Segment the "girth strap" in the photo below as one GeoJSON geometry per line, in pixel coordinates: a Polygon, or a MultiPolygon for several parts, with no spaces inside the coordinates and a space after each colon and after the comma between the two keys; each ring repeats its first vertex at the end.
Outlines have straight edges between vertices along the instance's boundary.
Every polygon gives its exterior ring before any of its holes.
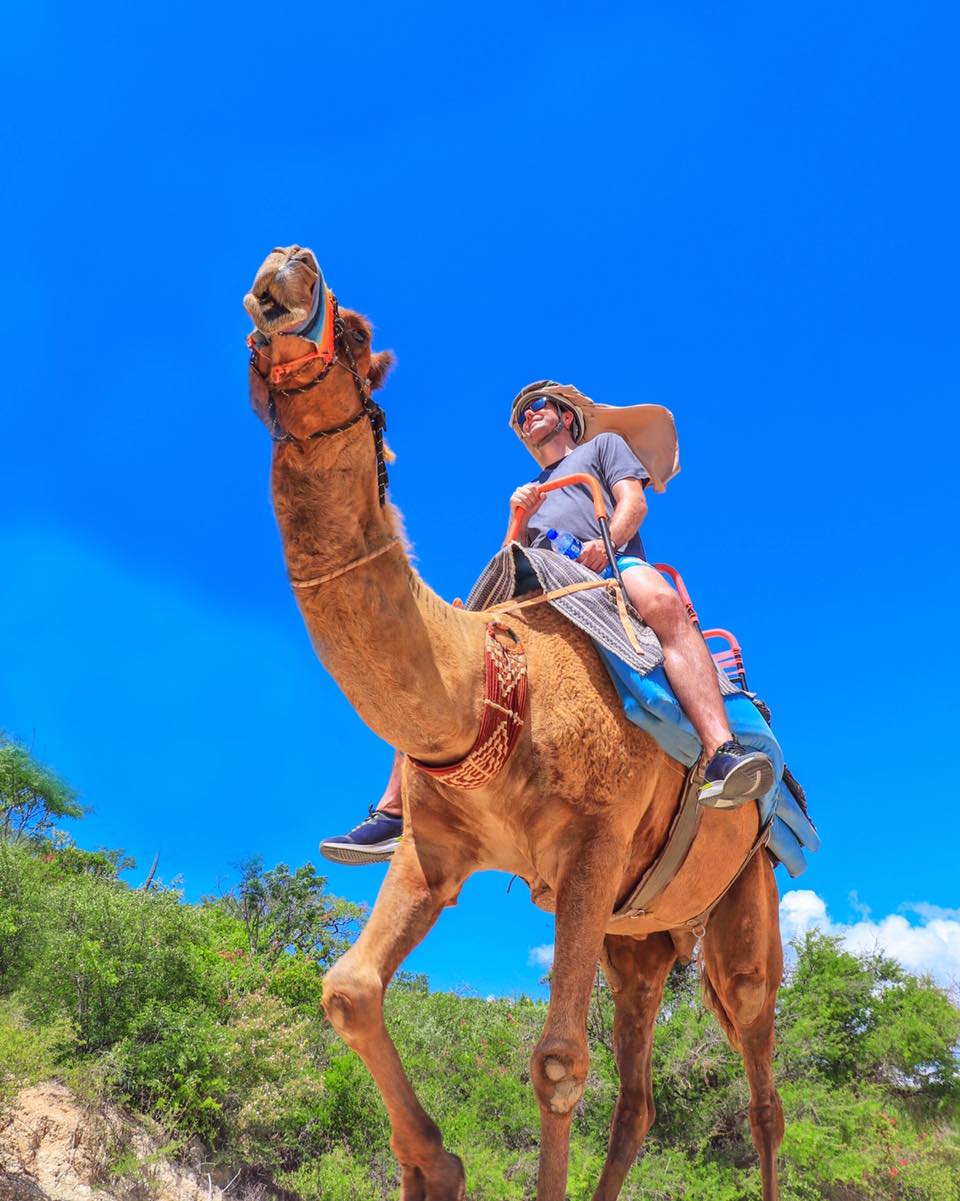
{"type": "MultiPolygon", "coordinates": [[[[687,770],[679,805],[661,852],[638,882],[631,894],[614,912],[614,918],[656,916],[651,911],[653,906],[684,864],[698,832],[702,815],[699,793],[703,780],[702,765],[699,760],[687,770]]],[[[676,927],[689,929],[700,938],[703,934],[710,915],[749,864],[755,854],[769,839],[772,820],[772,813],[758,831],[753,843],[736,872],[718,895],[704,910],[676,927]]]]}
{"type": "Polygon", "coordinates": [[[630,896],[615,912],[614,917],[645,917],[649,907],[661,894],[674,877],[686,859],[700,826],[702,808],[699,802],[699,788],[702,781],[702,768],[699,759],[686,773],[680,802],[661,852],[638,882],[630,896]]]}

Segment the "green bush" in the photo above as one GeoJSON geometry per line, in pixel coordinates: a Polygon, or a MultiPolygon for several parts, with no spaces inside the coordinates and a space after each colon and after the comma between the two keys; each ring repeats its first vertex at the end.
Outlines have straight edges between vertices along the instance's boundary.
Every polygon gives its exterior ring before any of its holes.
{"type": "MultiPolygon", "coordinates": [[[[329,895],[312,865],[267,868],[251,859],[232,893],[191,906],[170,889],[134,890],[121,880],[122,853],[82,851],[52,831],[51,820],[76,804],[49,774],[32,774],[21,750],[0,742],[0,1101],[45,1076],[60,1076],[97,1099],[113,1099],[161,1119],[176,1140],[200,1139],[204,1158],[271,1178],[303,1201],[384,1201],[398,1189],[386,1110],[366,1068],[325,1023],[320,1005],[324,970],[358,927],[363,912],[329,895]]],[[[781,1162],[782,1201],[960,1201],[960,1013],[943,991],[880,955],[855,956],[816,932],[800,942],[780,997],[775,1071],[787,1118],[781,1162]]],[[[472,1201],[524,1201],[535,1194],[540,1115],[529,1080],[529,1062],[547,1016],[547,1005],[524,998],[490,1001],[430,991],[426,978],[400,973],[384,1002],[387,1024],[424,1107],[465,1162],[472,1201]]],[[[654,1031],[655,1125],[623,1188],[625,1201],[760,1201],[760,1182],[747,1119],[749,1095],[741,1063],[702,1004],[695,969],[677,967],[670,975],[654,1031]]],[[[592,1058],[588,1087],[573,1121],[569,1197],[591,1197],[605,1157],[610,1116],[619,1085],[612,1046],[613,1000],[602,985],[593,997],[588,1022],[592,1058]]]]}
{"type": "Polygon", "coordinates": [[[68,1021],[62,1016],[46,1026],[40,1026],[29,1022],[18,1002],[10,997],[0,997],[0,1105],[10,1101],[20,1089],[47,1079],[57,1074],[74,1041],[73,1032],[68,1021]]]}
{"type": "Polygon", "coordinates": [[[79,1047],[88,1052],[104,1050],[126,1035],[143,1011],[156,1004],[172,1007],[193,1005],[212,1006],[223,988],[226,971],[209,943],[205,930],[206,914],[200,907],[182,905],[179,895],[168,890],[134,891],[117,879],[105,880],[89,875],[56,876],[54,867],[48,866],[44,888],[37,890],[34,910],[28,918],[32,928],[31,954],[18,971],[19,994],[30,1014],[43,1023],[58,1013],[68,1016],[76,1029],[79,1047]]]}

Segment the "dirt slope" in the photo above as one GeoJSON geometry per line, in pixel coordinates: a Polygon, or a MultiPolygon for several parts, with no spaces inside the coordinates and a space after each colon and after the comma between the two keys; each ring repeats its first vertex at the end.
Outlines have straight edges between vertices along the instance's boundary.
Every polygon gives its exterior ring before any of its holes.
{"type": "Polygon", "coordinates": [[[47,1083],[21,1091],[14,1105],[0,1112],[0,1201],[234,1201],[206,1176],[169,1161],[162,1153],[159,1132],[151,1131],[107,1105],[86,1106],[66,1087],[57,1083],[47,1083]]]}

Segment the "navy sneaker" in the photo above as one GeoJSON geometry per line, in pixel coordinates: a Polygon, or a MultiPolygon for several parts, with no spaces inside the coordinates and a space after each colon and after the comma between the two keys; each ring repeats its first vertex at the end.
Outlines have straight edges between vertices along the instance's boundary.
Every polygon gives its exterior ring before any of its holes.
{"type": "Polygon", "coordinates": [[[327,859],[338,863],[354,865],[389,861],[400,842],[403,828],[403,818],[376,810],[371,807],[367,818],[345,835],[326,839],[320,843],[320,852],[327,859]]]}
{"type": "Polygon", "coordinates": [[[700,790],[699,801],[708,807],[726,810],[736,809],[748,801],[762,797],[774,784],[774,771],[770,759],[762,752],[749,750],[735,741],[729,741],[719,747],[705,770],[704,783],[700,790]]]}

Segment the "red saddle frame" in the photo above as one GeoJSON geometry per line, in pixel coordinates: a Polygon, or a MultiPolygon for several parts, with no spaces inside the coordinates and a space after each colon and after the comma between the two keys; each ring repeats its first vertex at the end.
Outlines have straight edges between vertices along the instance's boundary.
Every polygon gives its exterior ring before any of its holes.
{"type": "Polygon", "coordinates": [[[723,639],[727,644],[724,649],[712,653],[714,660],[727,677],[744,691],[748,690],[742,651],[739,642],[731,632],[723,628],[714,628],[703,630],[696,611],[684,582],[678,571],[669,564],[655,562],[654,567],[668,577],[680,596],[692,625],[699,630],[707,643],[711,639],[723,639]]]}

